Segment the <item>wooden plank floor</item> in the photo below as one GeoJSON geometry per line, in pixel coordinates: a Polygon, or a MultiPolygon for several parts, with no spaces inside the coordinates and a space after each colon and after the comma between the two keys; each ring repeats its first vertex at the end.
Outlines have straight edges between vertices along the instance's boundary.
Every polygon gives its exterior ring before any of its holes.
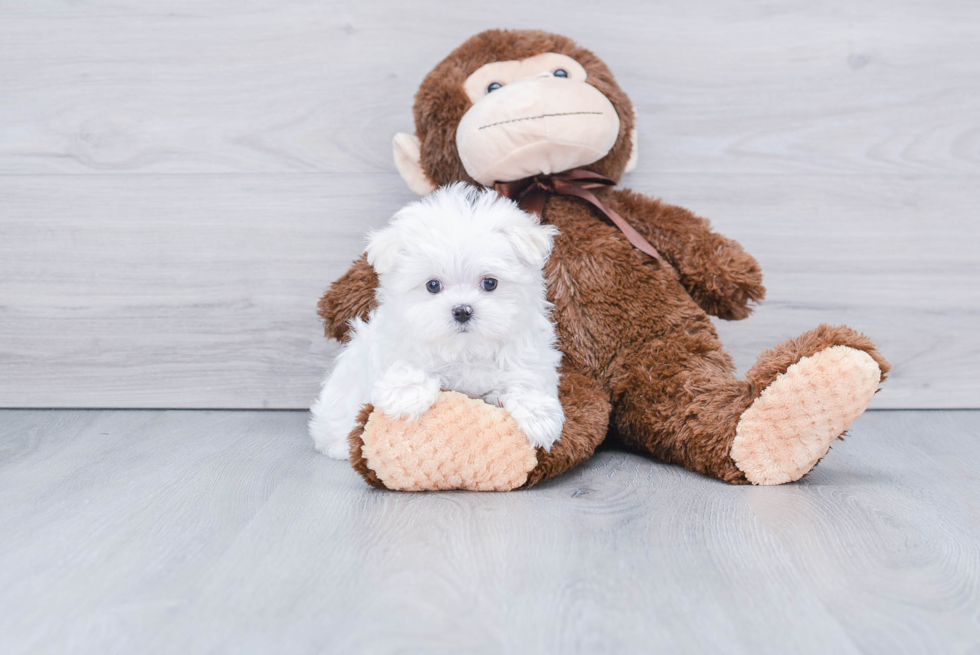
{"type": "Polygon", "coordinates": [[[804,482],[775,488],[732,487],[648,459],[611,450],[565,476],[527,492],[402,494],[369,490],[348,466],[314,454],[306,438],[302,412],[13,410],[0,412],[0,639],[3,654],[175,652],[298,653],[480,652],[535,653],[725,652],[916,653],[979,652],[980,633],[980,411],[904,411],[867,413],[804,482]]]}

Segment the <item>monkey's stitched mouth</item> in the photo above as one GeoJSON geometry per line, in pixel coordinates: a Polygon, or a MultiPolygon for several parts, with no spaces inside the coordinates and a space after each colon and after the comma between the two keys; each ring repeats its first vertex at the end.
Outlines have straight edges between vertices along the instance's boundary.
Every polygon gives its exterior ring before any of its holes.
{"type": "Polygon", "coordinates": [[[594,111],[580,111],[578,112],[550,113],[536,116],[512,119],[497,122],[485,125],[478,128],[478,131],[488,128],[505,124],[524,121],[540,119],[550,117],[581,115],[602,115],[604,112],[594,111]]]}

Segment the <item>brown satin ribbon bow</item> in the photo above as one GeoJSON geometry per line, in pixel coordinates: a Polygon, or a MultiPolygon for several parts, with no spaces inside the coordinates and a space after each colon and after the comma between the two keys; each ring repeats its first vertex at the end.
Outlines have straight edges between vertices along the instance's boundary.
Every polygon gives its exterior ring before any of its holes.
{"type": "Polygon", "coordinates": [[[584,199],[605,214],[623,233],[633,246],[657,260],[664,260],[659,252],[623,218],[618,213],[604,205],[590,190],[614,185],[615,181],[600,174],[583,169],[575,169],[552,175],[540,175],[511,182],[498,182],[493,185],[498,194],[516,201],[522,209],[541,217],[548,196],[553,194],[574,196],[584,199]]]}

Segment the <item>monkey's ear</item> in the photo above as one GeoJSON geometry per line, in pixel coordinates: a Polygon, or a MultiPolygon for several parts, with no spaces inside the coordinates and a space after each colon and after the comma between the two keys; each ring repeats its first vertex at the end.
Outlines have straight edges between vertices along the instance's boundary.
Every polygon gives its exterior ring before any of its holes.
{"type": "Polygon", "coordinates": [[[638,136],[635,124],[631,131],[630,135],[631,145],[631,152],[623,173],[630,173],[635,169],[638,163],[638,136]]]}
{"type": "Polygon", "coordinates": [[[417,136],[404,133],[397,133],[393,140],[393,147],[394,161],[397,169],[403,179],[411,190],[420,195],[426,195],[432,192],[435,188],[422,169],[420,161],[420,143],[417,136]]]}

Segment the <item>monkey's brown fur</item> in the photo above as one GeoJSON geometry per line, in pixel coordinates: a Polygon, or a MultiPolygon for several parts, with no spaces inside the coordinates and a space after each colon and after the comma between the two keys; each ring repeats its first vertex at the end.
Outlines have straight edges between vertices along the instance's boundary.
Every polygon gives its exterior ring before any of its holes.
{"type": "MultiPolygon", "coordinates": [[[[549,453],[539,449],[538,465],[529,476],[526,487],[561,473],[588,458],[611,430],[629,448],[735,484],[747,481],[729,455],[740,416],[769,384],[802,358],[839,344],[867,352],[885,375],[890,367],[869,339],[849,328],[824,325],[763,353],[743,381],[735,377],[732,359],[721,345],[708,314],[731,320],[744,319],[765,294],[759,264],[736,242],[712,232],[708,222],[684,209],[625,190],[608,189],[597,192],[604,203],[618,212],[655,246],[668,263],[659,262],[639,251],[594,207],[576,198],[552,196],[546,204],[542,219],[561,230],[545,270],[563,359],[560,395],[567,416],[562,436],[549,453]]],[[[426,77],[416,97],[414,112],[424,171],[436,186],[458,180],[473,182],[462,167],[455,146],[455,129],[470,104],[461,84],[478,67],[493,61],[523,59],[549,51],[569,55],[585,66],[589,81],[613,102],[621,122],[619,140],[607,156],[587,168],[619,181],[630,154],[633,106],[598,57],[563,37],[542,32],[493,30],[476,35],[447,57],[426,77]]],[[[363,257],[323,295],[318,307],[329,337],[346,340],[351,317],[366,317],[375,302],[376,275],[363,257]]],[[[350,436],[354,467],[374,486],[383,486],[360,455],[359,428],[350,436]]]]}

